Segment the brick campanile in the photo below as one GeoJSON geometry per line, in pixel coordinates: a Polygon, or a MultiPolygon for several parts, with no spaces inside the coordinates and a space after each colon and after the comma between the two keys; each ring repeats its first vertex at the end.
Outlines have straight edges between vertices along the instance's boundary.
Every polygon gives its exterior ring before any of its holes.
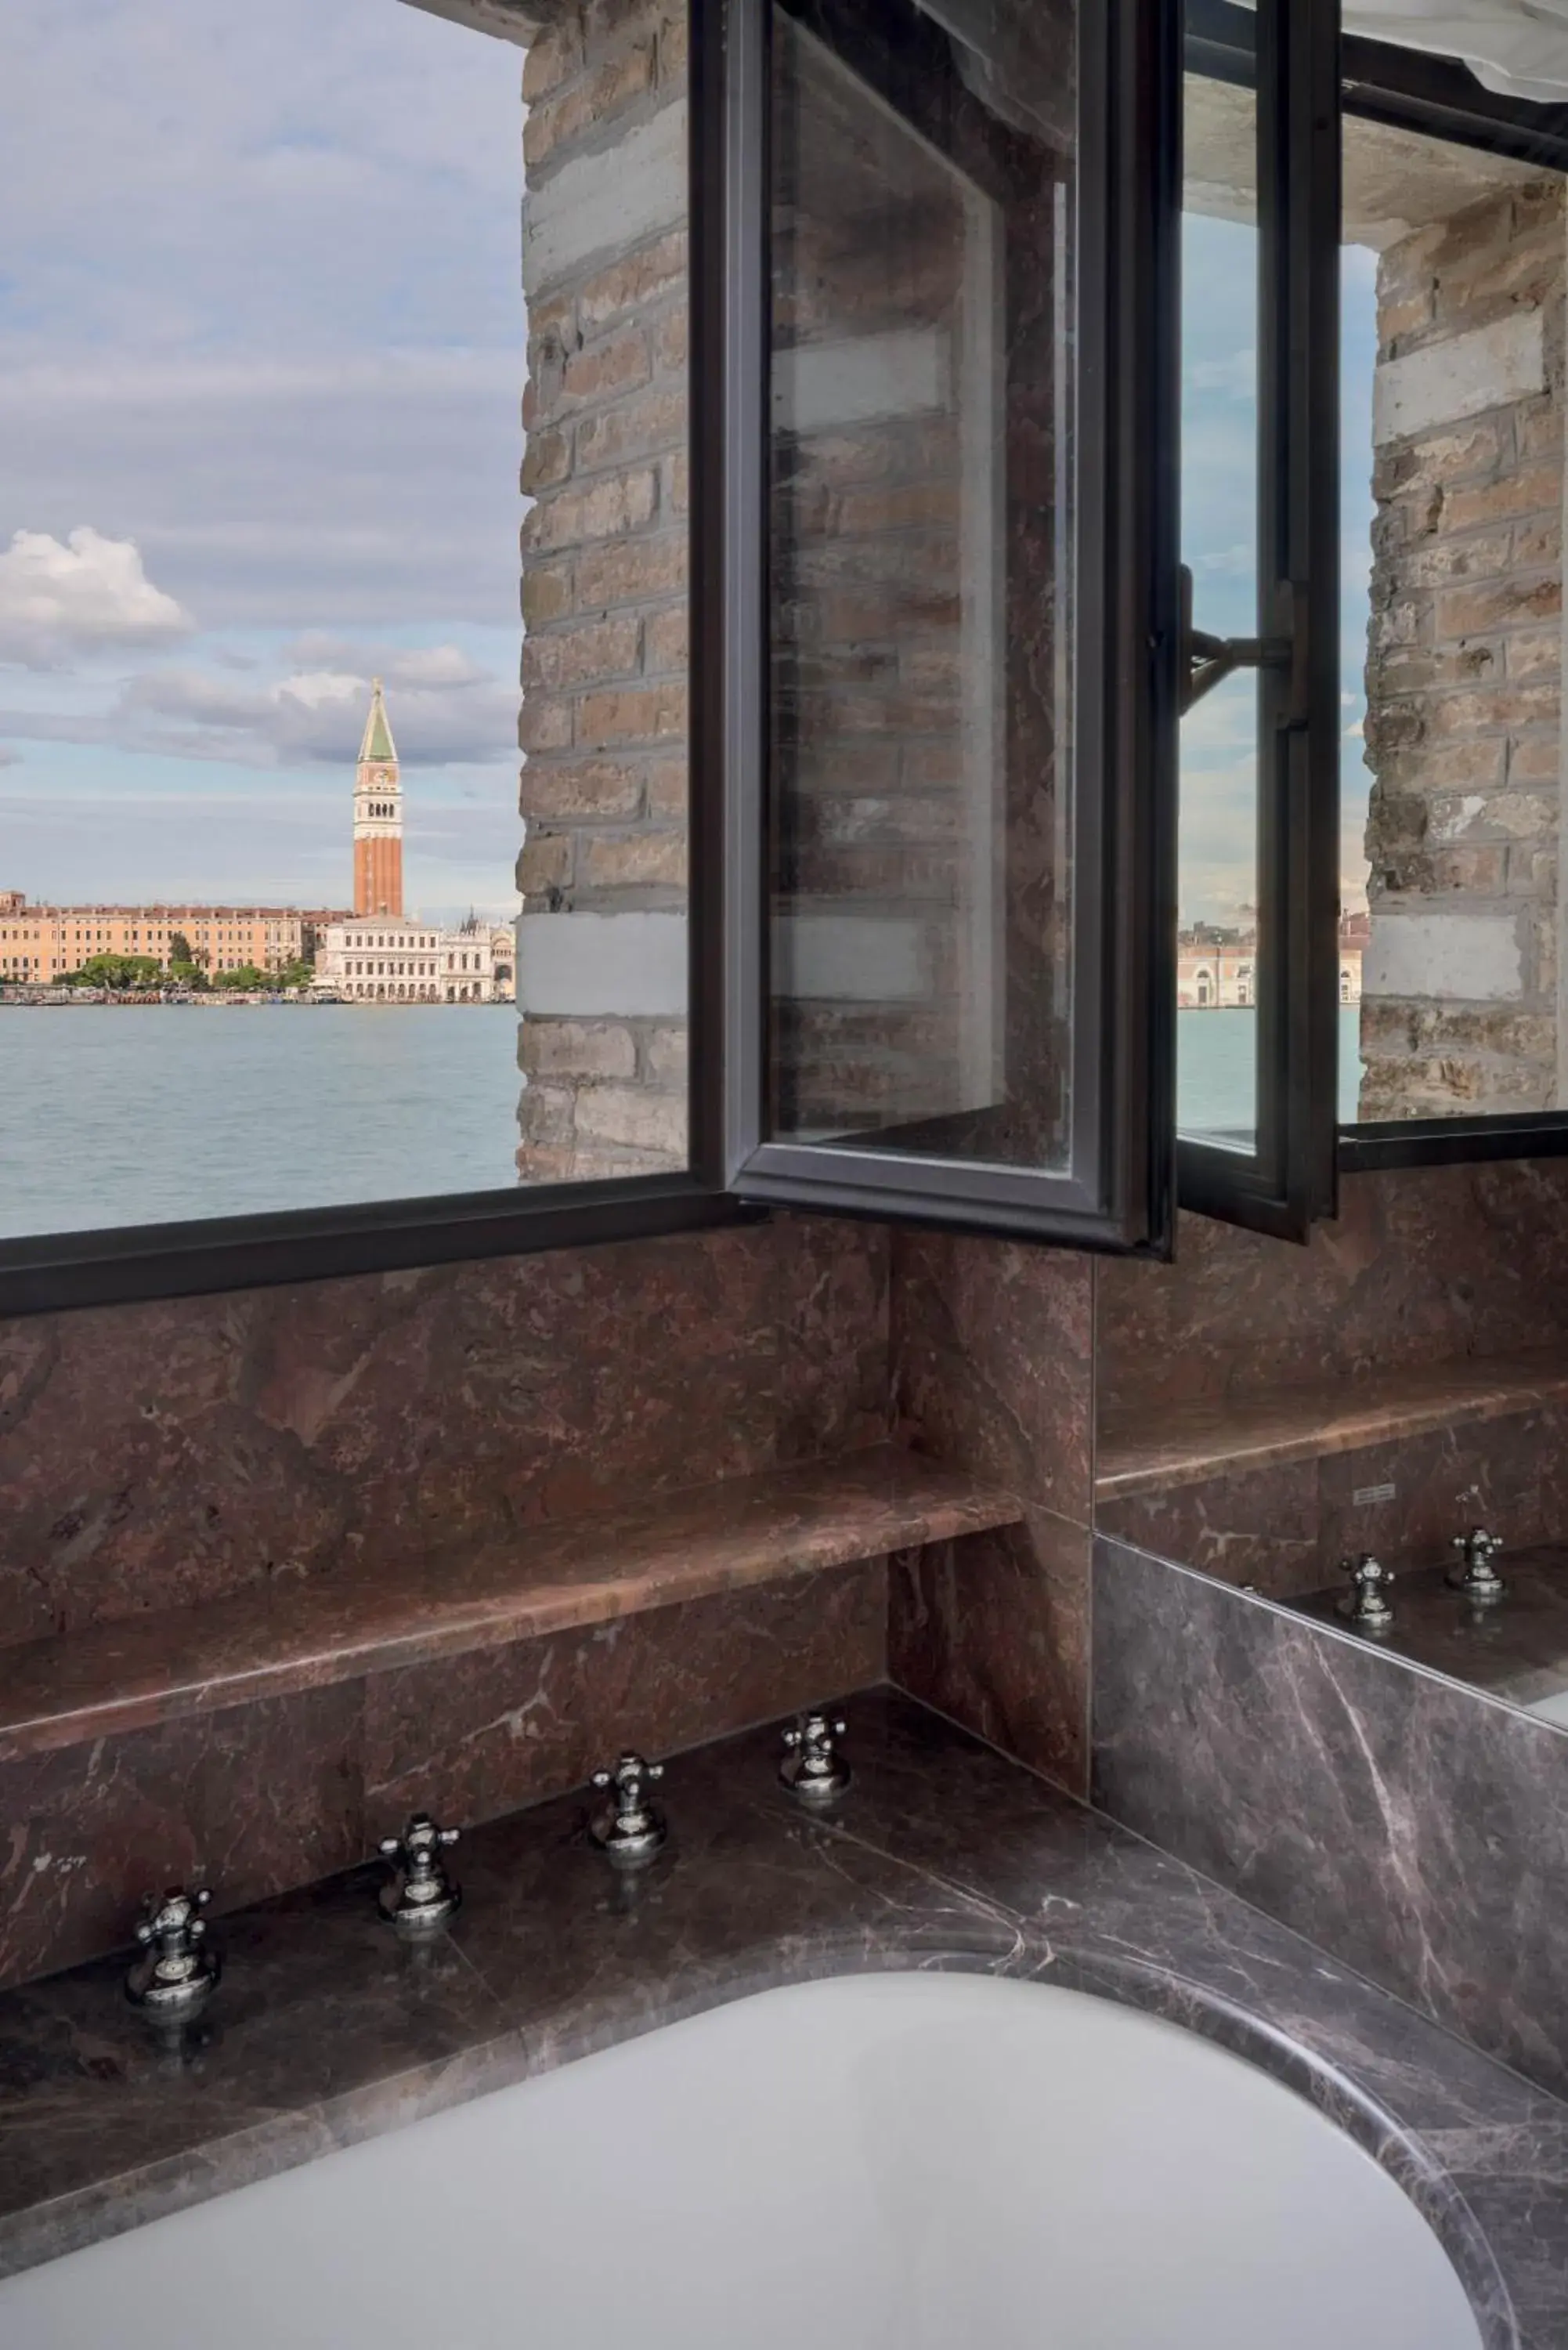
{"type": "Polygon", "coordinates": [[[374,680],[372,702],[359,752],[354,799],[354,896],[356,915],[401,917],[403,910],[402,864],[402,804],[397,755],[385,708],[381,680],[374,680]]]}

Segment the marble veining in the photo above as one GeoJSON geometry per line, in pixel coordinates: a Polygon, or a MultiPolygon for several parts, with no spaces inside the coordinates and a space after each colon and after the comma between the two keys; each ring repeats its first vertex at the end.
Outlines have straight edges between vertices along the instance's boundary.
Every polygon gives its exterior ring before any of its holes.
{"type": "Polygon", "coordinates": [[[1096,1547],[1095,1795],[1105,1809],[1556,2095],[1568,2092],[1568,1742],[1558,1729],[1353,1635],[1101,1536],[1096,1547]]]}
{"type": "Polygon", "coordinates": [[[479,1651],[718,1594],[828,1570],[929,1540],[940,1542],[1013,1521],[1021,1513],[1012,1497],[895,1447],[877,1446],[839,1461],[818,1462],[521,1531],[507,1542],[464,1554],[443,1544],[408,1563],[378,1562],[290,1587],[252,1586],[209,1606],[99,1624],[88,1631],[0,1649],[0,1763],[172,1719],[479,1651]]]}
{"type": "Polygon", "coordinates": [[[461,1848],[466,1904],[450,1939],[425,1954],[406,1950],[373,1920],[373,1875],[358,1870],[226,1921],[227,1979],[201,2040],[179,2061],[163,2056],[121,2004],[114,1966],[99,1964],[0,1998],[0,2269],[9,2272],[755,1988],[846,1970],[933,1965],[1035,1976],[1135,2003],[1187,2024],[1265,2065],[1345,2127],[1402,2183],[1438,2234],[1471,2296],[1488,2350],[1561,2350],[1568,2341],[1568,2110],[1181,1864],[1076,1804],[940,1717],[893,1693],[873,1690],[848,1702],[856,1783],[837,1817],[806,1820],[775,1785],[776,1731],[754,1731],[682,1757],[666,1781],[672,1841],[646,1875],[618,1877],[586,1843],[581,1797],[560,1799],[477,1830],[461,1848]]]}

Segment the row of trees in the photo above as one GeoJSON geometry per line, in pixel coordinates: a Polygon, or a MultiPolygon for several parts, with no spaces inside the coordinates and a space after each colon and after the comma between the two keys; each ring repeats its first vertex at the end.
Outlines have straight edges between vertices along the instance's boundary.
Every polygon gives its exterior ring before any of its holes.
{"type": "Polygon", "coordinates": [[[171,935],[168,967],[154,956],[103,953],[88,958],[78,971],[63,975],[57,984],[98,988],[121,993],[151,992],[171,985],[193,992],[248,992],[305,987],[311,983],[312,964],[299,959],[275,971],[264,971],[252,964],[209,973],[196,958],[185,935],[176,932],[171,935]]]}

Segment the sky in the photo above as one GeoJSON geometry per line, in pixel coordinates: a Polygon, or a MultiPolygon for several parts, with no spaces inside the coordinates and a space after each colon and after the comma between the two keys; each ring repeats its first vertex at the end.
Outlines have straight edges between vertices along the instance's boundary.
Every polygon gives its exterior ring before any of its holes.
{"type": "MultiPolygon", "coordinates": [[[[1189,213],[1184,217],[1182,525],[1183,556],[1194,571],[1196,626],[1214,635],[1256,634],[1256,231],[1251,227],[1189,213]]],[[[1370,778],[1362,758],[1372,501],[1371,402],[1376,349],[1376,256],[1361,247],[1346,247],[1342,266],[1341,899],[1349,909],[1366,906],[1363,842],[1370,778]]],[[[1182,721],[1179,898],[1182,919],[1237,925],[1256,901],[1256,688],[1245,672],[1216,689],[1182,721]]]]}
{"type": "Polygon", "coordinates": [[[515,910],[520,411],[524,337],[519,261],[522,51],[391,0],[275,0],[244,10],[182,0],[8,0],[0,15],[0,213],[13,228],[0,258],[0,883],[38,899],[182,898],[351,904],[350,791],[372,675],[383,675],[404,775],[407,902],[428,920],[515,910]]]}

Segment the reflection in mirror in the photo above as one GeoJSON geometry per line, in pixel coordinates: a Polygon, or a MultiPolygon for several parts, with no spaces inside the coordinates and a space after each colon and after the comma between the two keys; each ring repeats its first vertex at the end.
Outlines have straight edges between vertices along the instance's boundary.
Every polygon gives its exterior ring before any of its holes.
{"type": "Polygon", "coordinates": [[[943,0],[846,3],[775,13],[774,138],[772,795],[773,987],[768,1127],[773,1139],[831,1143],[875,1135],[880,1148],[1049,1170],[1065,1163],[1072,1099],[1072,858],[1066,781],[1071,743],[1070,634],[1073,11],[1008,5],[989,12],[985,55],[966,45],[973,13],[943,0]]]}
{"type": "MultiPolygon", "coordinates": [[[[272,0],[265,11],[215,13],[196,0],[108,0],[86,13],[16,0],[0,36],[0,200],[9,230],[0,305],[0,1238],[639,1174],[685,1165],[686,30],[679,0],[603,9],[565,0],[536,39],[490,36],[405,0],[272,0]],[[519,527],[522,535],[522,822],[518,821],[519,527]]],[[[524,17],[495,5],[472,13],[504,33],[524,17]]]]}
{"type": "Polygon", "coordinates": [[[1560,938],[1562,581],[1564,369],[1563,314],[1568,226],[1564,178],[1539,165],[1352,118],[1345,130],[1345,836],[1341,1000],[1359,1003],[1341,1072],[1351,1078],[1347,1119],[1373,1122],[1559,1110],[1568,1105],[1568,1037],[1560,938]]]}

